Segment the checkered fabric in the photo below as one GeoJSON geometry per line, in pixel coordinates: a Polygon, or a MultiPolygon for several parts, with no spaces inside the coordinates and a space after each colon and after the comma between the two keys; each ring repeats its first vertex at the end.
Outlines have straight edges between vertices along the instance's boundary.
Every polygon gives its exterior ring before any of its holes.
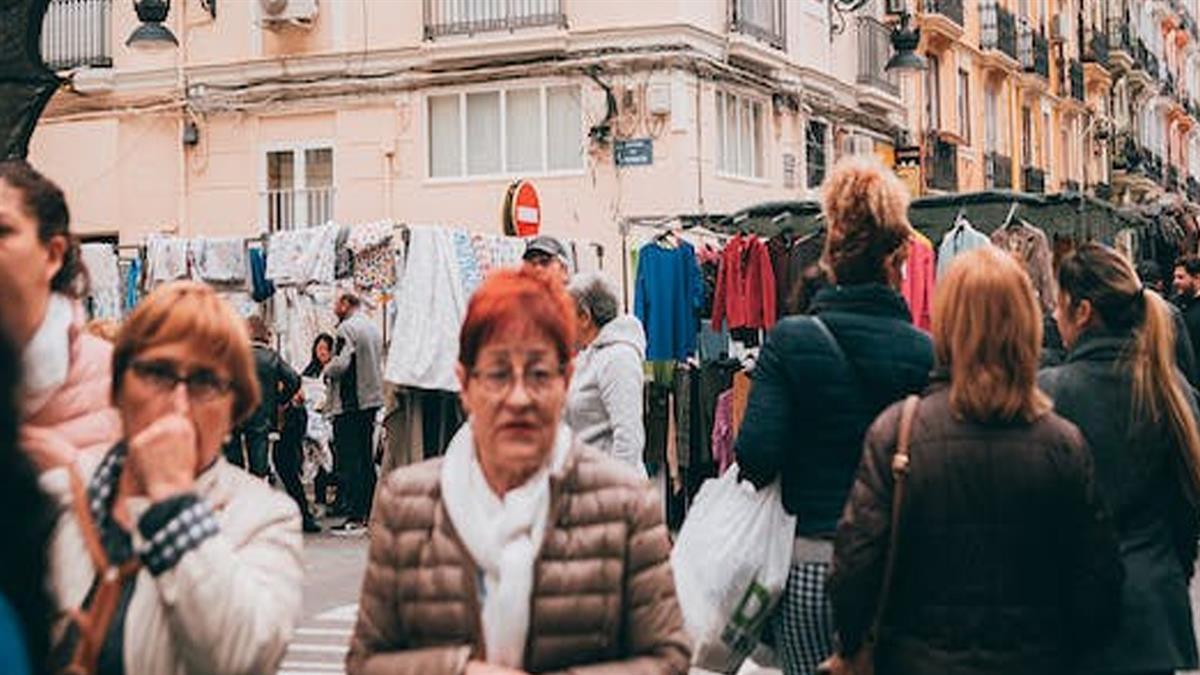
{"type": "Polygon", "coordinates": [[[183,494],[156,504],[140,519],[139,526],[145,540],[139,548],[138,553],[147,569],[155,576],[174,567],[182,557],[218,532],[218,525],[211,507],[204,501],[194,494],[183,494]]]}
{"type": "Polygon", "coordinates": [[[815,672],[818,665],[834,652],[834,625],[831,606],[826,591],[826,582],[831,565],[823,562],[798,562],[791,566],[784,593],[772,619],[771,629],[782,668],[786,675],[809,675],[815,672]]]}

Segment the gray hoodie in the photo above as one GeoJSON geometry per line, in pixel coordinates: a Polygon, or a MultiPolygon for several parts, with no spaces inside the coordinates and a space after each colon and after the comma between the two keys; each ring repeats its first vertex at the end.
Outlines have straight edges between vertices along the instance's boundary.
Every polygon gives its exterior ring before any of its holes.
{"type": "Polygon", "coordinates": [[[568,395],[566,419],[581,441],[633,466],[640,475],[646,476],[643,460],[644,435],[643,418],[643,366],[646,344],[645,333],[639,320],[635,316],[621,315],[606,324],[592,343],[576,355],[574,375],[568,395]]]}

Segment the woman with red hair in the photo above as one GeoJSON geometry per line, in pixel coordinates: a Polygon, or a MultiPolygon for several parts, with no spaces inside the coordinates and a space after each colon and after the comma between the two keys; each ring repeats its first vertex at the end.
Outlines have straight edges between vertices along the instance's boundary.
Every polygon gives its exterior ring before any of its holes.
{"type": "Polygon", "coordinates": [[[689,651],[669,565],[670,544],[655,490],[625,465],[576,441],[563,421],[574,340],[574,308],[560,281],[541,270],[527,268],[495,273],[474,293],[461,331],[458,370],[462,403],[470,418],[450,444],[445,457],[395,471],[385,481],[376,503],[377,518],[356,628],[348,658],[348,672],[444,675],[565,671],[588,665],[608,665],[606,672],[686,673],[689,651]]]}

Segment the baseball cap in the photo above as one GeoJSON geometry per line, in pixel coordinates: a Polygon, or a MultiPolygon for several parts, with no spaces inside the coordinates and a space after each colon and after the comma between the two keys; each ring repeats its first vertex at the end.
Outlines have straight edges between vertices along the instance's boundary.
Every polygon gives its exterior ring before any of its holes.
{"type": "Polygon", "coordinates": [[[542,254],[557,258],[562,262],[564,266],[570,267],[569,257],[563,244],[555,238],[547,235],[540,235],[528,241],[523,256],[523,260],[529,260],[531,256],[538,254],[542,254]]]}

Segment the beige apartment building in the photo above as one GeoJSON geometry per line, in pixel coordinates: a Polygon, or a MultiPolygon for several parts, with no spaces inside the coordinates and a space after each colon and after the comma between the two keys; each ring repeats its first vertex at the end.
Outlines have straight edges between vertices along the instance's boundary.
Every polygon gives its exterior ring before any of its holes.
{"type": "Polygon", "coordinates": [[[621,223],[639,219],[729,213],[759,201],[812,197],[831,162],[844,153],[876,153],[888,159],[907,118],[897,79],[882,70],[891,50],[880,6],[843,16],[822,0],[218,0],[174,0],[165,23],[179,46],[146,53],[124,45],[138,24],[131,1],[52,0],[43,35],[43,57],[69,81],[51,102],[33,137],[29,158],[65,186],[79,231],[137,244],[148,233],[249,236],[330,221],[351,224],[389,218],[400,222],[454,225],[498,233],[505,191],[516,178],[531,180],[540,192],[544,231],[615,246],[621,223]]]}

